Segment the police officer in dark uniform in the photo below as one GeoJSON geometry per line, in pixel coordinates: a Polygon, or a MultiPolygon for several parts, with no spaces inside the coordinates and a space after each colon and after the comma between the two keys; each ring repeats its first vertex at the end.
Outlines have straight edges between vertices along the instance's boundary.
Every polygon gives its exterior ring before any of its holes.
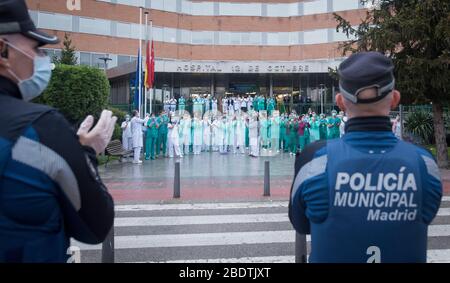
{"type": "Polygon", "coordinates": [[[352,55],[341,64],[338,71],[340,79],[340,91],[335,98],[338,106],[347,113],[349,119],[345,126],[345,135],[340,139],[321,141],[312,144],[303,152],[297,156],[295,167],[295,177],[292,188],[289,209],[290,220],[297,232],[304,234],[311,234],[311,245],[310,262],[426,262],[427,240],[428,226],[437,214],[442,196],[442,187],[439,170],[433,157],[428,151],[400,140],[393,134],[389,116],[390,110],[396,108],[400,100],[400,94],[395,88],[394,68],[391,60],[378,52],[363,52],[352,55]]]}
{"type": "Polygon", "coordinates": [[[52,66],[48,57],[39,49],[42,45],[58,43],[58,38],[38,31],[29,16],[27,7],[24,0],[0,0],[0,262],[66,262],[68,258],[69,238],[73,237],[79,241],[91,244],[102,243],[113,224],[114,212],[113,200],[98,175],[97,168],[96,154],[103,151],[110,139],[116,119],[110,111],[103,111],[97,124],[92,128],[94,122],[92,116],[88,116],[76,134],[70,124],[55,110],[46,106],[30,103],[30,100],[40,95],[50,80],[52,66]]]}

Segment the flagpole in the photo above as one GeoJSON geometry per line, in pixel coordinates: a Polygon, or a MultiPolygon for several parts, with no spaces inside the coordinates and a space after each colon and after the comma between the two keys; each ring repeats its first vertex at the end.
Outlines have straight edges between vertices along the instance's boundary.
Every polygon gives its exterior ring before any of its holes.
{"type": "MultiPolygon", "coordinates": [[[[153,42],[152,25],[152,20],[150,20],[150,41],[152,45],[150,51],[151,54],[153,54],[152,49],[153,51],[153,42]]],[[[153,91],[154,87],[154,82],[152,82],[152,88],[150,90],[150,110],[152,110],[153,91]]],[[[154,72],[156,68],[154,65],[152,72],[154,72]]],[[[153,62],[155,61],[154,58],[151,58],[153,62]]]]}
{"type": "MultiPolygon", "coordinates": [[[[145,14],[145,41],[146,51],[148,48],[147,49],[148,40],[148,11],[146,11],[145,14]]],[[[147,113],[147,93],[148,95],[147,85],[145,85],[144,88],[144,112],[147,113]]],[[[148,74],[149,70],[146,69],[146,71],[145,75],[147,78],[148,81],[148,74]]],[[[146,54],[146,62],[147,60],[147,56],[149,56],[149,54],[146,54]]],[[[151,115],[151,108],[150,106],[150,112],[149,112],[151,115]]]]}
{"type": "Polygon", "coordinates": [[[140,22],[139,29],[139,50],[140,58],[138,58],[138,64],[139,76],[138,80],[139,84],[138,86],[139,88],[138,92],[139,100],[139,114],[141,118],[143,118],[142,107],[142,12],[143,8],[141,6],[139,9],[139,24],[140,22]]]}

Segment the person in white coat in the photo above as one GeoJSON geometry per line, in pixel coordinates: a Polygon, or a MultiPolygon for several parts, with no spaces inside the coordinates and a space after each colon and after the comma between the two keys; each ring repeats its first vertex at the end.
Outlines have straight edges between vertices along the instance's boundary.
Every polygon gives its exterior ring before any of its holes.
{"type": "Polygon", "coordinates": [[[205,152],[209,152],[211,149],[211,124],[210,119],[209,117],[205,115],[203,119],[203,149],[205,152]]]}
{"type": "Polygon", "coordinates": [[[173,99],[170,99],[170,112],[174,112],[176,111],[176,107],[177,101],[175,98],[171,98],[173,99]]]}
{"type": "Polygon", "coordinates": [[[193,128],[194,134],[193,139],[193,150],[195,155],[199,155],[201,152],[201,150],[203,142],[203,121],[199,119],[199,116],[201,115],[196,115],[193,120],[193,128]]]}
{"type": "Polygon", "coordinates": [[[168,125],[168,148],[169,158],[173,158],[174,156],[174,152],[176,157],[183,157],[183,156],[180,151],[180,147],[179,128],[179,118],[177,117],[172,117],[170,122],[168,125]]]}
{"type": "Polygon", "coordinates": [[[253,97],[248,97],[247,102],[247,112],[248,112],[253,109],[253,97]]]}
{"type": "Polygon", "coordinates": [[[211,104],[212,111],[215,115],[217,111],[217,103],[218,103],[216,98],[213,98],[211,104]]]}
{"type": "Polygon", "coordinates": [[[218,119],[213,123],[215,135],[215,145],[219,148],[219,152],[222,154],[226,154],[225,131],[225,127],[226,117],[224,116],[222,117],[218,117],[218,119]]]}
{"type": "Polygon", "coordinates": [[[274,110],[270,119],[270,128],[269,126],[270,132],[270,139],[271,151],[275,152],[279,152],[279,145],[280,139],[279,141],[280,133],[280,128],[281,120],[279,116],[279,111],[275,110],[274,110]]]}
{"type": "Polygon", "coordinates": [[[235,155],[237,153],[236,134],[236,117],[234,114],[230,119],[228,123],[227,131],[229,132],[228,135],[229,139],[228,140],[228,144],[230,148],[230,153],[232,150],[235,155]]]}
{"type": "Polygon", "coordinates": [[[213,151],[219,151],[219,132],[221,116],[216,116],[215,115],[214,120],[211,125],[212,133],[212,145],[213,151]]]}
{"type": "Polygon", "coordinates": [[[250,116],[249,129],[249,139],[250,151],[249,155],[253,157],[255,157],[259,156],[259,138],[258,133],[259,127],[259,123],[257,119],[257,114],[255,111],[255,113],[251,118],[250,116]]]}
{"type": "Polygon", "coordinates": [[[228,100],[225,96],[223,99],[222,97],[222,113],[225,114],[228,112],[228,100]]]}
{"type": "Polygon", "coordinates": [[[141,150],[143,146],[143,133],[142,128],[144,124],[144,119],[140,119],[139,117],[139,113],[136,109],[133,112],[133,117],[130,122],[131,124],[131,129],[132,139],[134,154],[134,159],[133,163],[136,164],[142,164],[142,162],[140,159],[141,150]]]}
{"type": "Polygon", "coordinates": [[[189,114],[185,114],[185,115],[183,119],[180,124],[181,129],[182,133],[182,143],[184,147],[184,155],[190,154],[189,153],[189,148],[191,144],[191,137],[192,123],[191,118],[189,114]]]}
{"type": "Polygon", "coordinates": [[[241,114],[237,117],[236,126],[236,146],[238,147],[241,154],[245,154],[245,138],[246,126],[244,118],[241,114]]]}
{"type": "Polygon", "coordinates": [[[234,110],[234,98],[232,97],[233,98],[229,98],[228,101],[228,110],[227,114],[230,115],[234,115],[235,111],[234,110]]]}
{"type": "Polygon", "coordinates": [[[240,114],[241,108],[241,98],[237,97],[239,98],[234,98],[234,109],[235,113],[240,114]]]}
{"type": "Polygon", "coordinates": [[[122,141],[123,149],[126,150],[132,150],[133,148],[132,136],[131,129],[130,116],[128,115],[125,116],[125,121],[123,121],[121,125],[122,133],[122,141]]]}

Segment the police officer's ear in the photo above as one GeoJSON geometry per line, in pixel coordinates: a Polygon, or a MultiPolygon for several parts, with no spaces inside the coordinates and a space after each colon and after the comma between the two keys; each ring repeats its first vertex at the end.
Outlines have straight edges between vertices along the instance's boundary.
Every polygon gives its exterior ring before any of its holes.
{"type": "Polygon", "coordinates": [[[341,109],[339,110],[346,112],[346,108],[344,102],[344,98],[342,94],[341,93],[337,93],[335,99],[336,97],[336,102],[337,106],[341,109]]]}
{"type": "Polygon", "coordinates": [[[391,110],[392,110],[396,109],[399,103],[400,103],[401,97],[400,92],[398,90],[394,90],[392,95],[391,106],[391,110]]]}

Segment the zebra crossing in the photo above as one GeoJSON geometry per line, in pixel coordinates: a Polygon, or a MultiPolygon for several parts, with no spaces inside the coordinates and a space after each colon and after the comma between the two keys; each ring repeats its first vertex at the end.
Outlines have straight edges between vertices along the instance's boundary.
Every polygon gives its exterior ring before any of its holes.
{"type": "MultiPolygon", "coordinates": [[[[264,202],[169,204],[116,205],[115,234],[115,262],[153,262],[210,263],[265,263],[294,262],[295,232],[292,228],[287,215],[288,201],[264,202]]],[[[428,253],[428,262],[450,262],[450,197],[446,196],[443,200],[437,216],[429,228],[428,253]]],[[[80,247],[81,255],[81,262],[101,262],[101,245],[88,245],[72,240],[72,246],[80,247]]],[[[309,248],[310,237],[306,236],[309,248]]]]}

